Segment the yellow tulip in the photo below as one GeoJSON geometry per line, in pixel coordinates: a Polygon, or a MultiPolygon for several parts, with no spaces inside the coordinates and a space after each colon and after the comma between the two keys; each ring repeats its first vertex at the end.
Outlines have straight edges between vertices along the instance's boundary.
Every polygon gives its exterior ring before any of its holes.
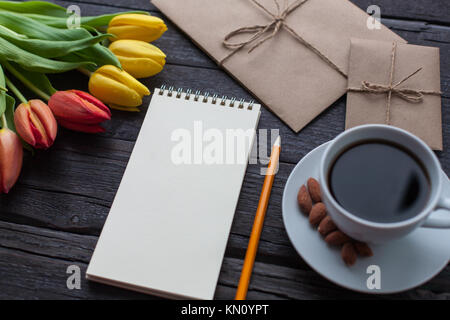
{"type": "Polygon", "coordinates": [[[141,105],[143,96],[151,94],[148,88],[137,80],[127,72],[111,65],[104,65],[95,71],[91,76],[88,84],[90,93],[104,102],[110,105],[111,108],[130,111],[138,111],[137,107],[141,105]]]}
{"type": "Polygon", "coordinates": [[[110,22],[107,32],[115,35],[117,37],[110,39],[113,41],[120,39],[128,39],[141,40],[147,42],[151,42],[159,38],[167,29],[167,27],[162,19],[153,16],[141,14],[124,14],[114,17],[110,22]]]}
{"type": "Polygon", "coordinates": [[[127,40],[118,40],[112,43],[109,48],[117,57],[119,59],[123,69],[136,78],[143,78],[155,75],[160,72],[165,64],[165,58],[166,56],[160,49],[153,45],[143,41],[137,40],[127,40]]]}

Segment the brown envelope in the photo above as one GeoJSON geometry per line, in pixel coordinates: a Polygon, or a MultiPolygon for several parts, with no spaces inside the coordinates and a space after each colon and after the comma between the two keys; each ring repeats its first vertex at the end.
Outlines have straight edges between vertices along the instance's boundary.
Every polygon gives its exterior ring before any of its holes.
{"type": "MultiPolygon", "coordinates": [[[[294,130],[298,132],[314,118],[346,92],[347,79],[294,37],[283,28],[273,38],[265,42],[249,54],[250,45],[245,47],[224,62],[222,67],[227,71],[294,130]]],[[[405,41],[387,28],[383,26],[379,29],[370,30],[367,26],[368,15],[363,11],[347,0],[309,0],[288,15],[285,23],[342,70],[347,71],[351,37],[368,39],[405,41]]],[[[245,26],[264,25],[273,20],[269,15],[249,0],[151,0],[156,6],[218,63],[232,51],[222,44],[224,37],[232,31],[245,26]]],[[[277,13],[277,9],[273,0],[257,0],[273,13],[277,13]]],[[[232,38],[233,42],[248,39],[252,34],[232,38]]],[[[283,5],[284,0],[278,2],[283,5]]]]}
{"type": "MultiPolygon", "coordinates": [[[[440,73],[439,48],[404,44],[399,43],[396,47],[393,74],[393,84],[397,83],[420,68],[422,69],[399,85],[398,89],[426,92],[420,100],[414,101],[417,92],[410,92],[411,100],[402,98],[397,94],[392,94],[389,110],[387,108],[387,93],[348,92],[347,101],[346,128],[368,123],[387,123],[407,130],[421,138],[433,149],[442,151],[442,130],[441,107],[440,86],[440,73]]],[[[388,85],[390,79],[393,43],[367,40],[351,39],[348,88],[361,88],[363,80],[372,85],[388,85]]]]}

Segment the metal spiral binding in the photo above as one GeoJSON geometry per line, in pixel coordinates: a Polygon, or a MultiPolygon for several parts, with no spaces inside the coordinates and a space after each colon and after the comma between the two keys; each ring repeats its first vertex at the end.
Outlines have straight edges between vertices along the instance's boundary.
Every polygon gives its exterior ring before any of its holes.
{"type": "Polygon", "coordinates": [[[227,96],[222,96],[221,102],[220,103],[221,105],[225,105],[227,98],[227,96]]]}
{"type": "Polygon", "coordinates": [[[186,100],[189,100],[190,98],[190,94],[191,96],[192,90],[191,89],[187,89],[185,97],[186,100]]]}
{"type": "Polygon", "coordinates": [[[210,93],[206,91],[203,95],[200,90],[196,90],[194,94],[191,89],[188,89],[184,92],[182,88],[175,89],[173,86],[167,87],[166,85],[162,85],[159,91],[159,95],[165,95],[169,97],[173,97],[179,99],[181,98],[183,93],[185,93],[184,99],[187,100],[191,100],[191,96],[193,96],[193,101],[205,103],[209,101],[213,104],[221,106],[235,107],[237,105],[237,109],[243,109],[252,110],[255,101],[251,100],[249,101],[245,109],[245,99],[240,99],[238,103],[235,97],[229,98],[225,95],[220,98],[217,94],[213,94],[210,98],[210,93]],[[227,104],[228,99],[229,103],[227,104]]]}

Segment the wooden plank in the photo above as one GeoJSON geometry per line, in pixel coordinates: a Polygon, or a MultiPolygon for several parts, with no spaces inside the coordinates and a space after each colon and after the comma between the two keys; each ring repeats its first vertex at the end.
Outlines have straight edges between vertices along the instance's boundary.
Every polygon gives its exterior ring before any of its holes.
{"type": "MultiPolygon", "coordinates": [[[[282,162],[296,163],[309,151],[323,143],[332,139],[338,134],[344,130],[345,116],[345,95],[304,128],[298,135],[288,128],[271,112],[263,107],[258,129],[278,129],[283,139],[283,150],[281,156],[282,162]]],[[[158,87],[165,83],[181,88],[201,89],[213,93],[223,94],[240,98],[251,99],[254,98],[224,72],[218,69],[197,68],[175,65],[166,65],[164,71],[156,76],[142,81],[150,88],[158,87]]],[[[132,141],[136,139],[145,112],[137,113],[113,112],[113,119],[106,126],[108,130],[102,136],[132,141]]],[[[443,122],[444,151],[437,153],[445,170],[448,174],[450,169],[450,99],[444,97],[450,96],[450,77],[443,71],[442,76],[443,106],[442,110],[443,122]]],[[[86,85],[86,80],[75,72],[62,75],[54,76],[55,84],[59,89],[82,88],[86,85]]],[[[148,96],[144,101],[142,110],[145,110],[150,99],[148,96]]],[[[86,135],[81,134],[79,139],[84,141],[86,135]]],[[[80,140],[79,144],[84,143],[80,140]]]]}
{"type": "MultiPolygon", "coordinates": [[[[147,108],[140,114],[113,111],[113,120],[107,124],[108,133],[100,135],[89,135],[61,130],[55,146],[47,152],[37,152],[36,156],[26,158],[23,173],[18,184],[8,196],[0,195],[0,220],[28,224],[32,227],[9,224],[0,226],[0,274],[7,275],[0,280],[0,297],[59,298],[130,298],[129,292],[83,281],[82,286],[89,291],[66,293],[64,272],[69,262],[77,262],[84,271],[94,244],[107,214],[147,108]],[[49,230],[44,228],[69,231],[73,233],[49,230]],[[56,279],[49,279],[57,273],[56,279]]],[[[254,278],[249,294],[250,298],[303,298],[368,297],[355,294],[332,285],[310,269],[295,252],[288,240],[281,219],[281,195],[288,175],[297,161],[310,150],[333,137],[344,129],[345,100],[343,97],[298,134],[293,134],[271,111],[263,110],[259,128],[279,128],[283,139],[282,163],[275,184],[261,241],[254,278]]],[[[156,44],[169,54],[168,63],[163,73],[144,82],[151,88],[167,83],[180,87],[207,90],[248,99],[252,97],[219,69],[169,22],[169,30],[156,44]]],[[[232,298],[234,293],[262,182],[258,166],[250,166],[247,172],[227,248],[225,260],[216,294],[216,298],[232,298]]],[[[439,46],[441,50],[444,137],[445,151],[438,154],[446,172],[450,170],[449,152],[450,118],[449,79],[446,72],[450,64],[449,43],[450,28],[414,21],[384,20],[398,33],[413,43],[439,46]]],[[[449,266],[439,276],[419,289],[391,297],[418,298],[449,298],[449,272],[449,266]]],[[[76,72],[53,76],[55,86],[61,89],[79,88],[86,90],[87,80],[76,72]]],[[[120,11],[124,2],[118,1],[109,6],[86,3],[81,4],[82,13],[96,14],[120,11]]],[[[130,6],[147,6],[148,2],[129,1],[130,6]]],[[[73,2],[59,1],[67,5],[73,2]]]]}
{"type": "MultiPolygon", "coordinates": [[[[163,18],[168,27],[168,31],[165,32],[163,37],[153,42],[153,44],[157,46],[167,54],[167,59],[168,63],[180,64],[213,68],[218,68],[213,61],[212,61],[186,37],[166,18],[159,13],[153,13],[153,15],[163,18]]],[[[98,15],[108,13],[112,13],[129,10],[118,7],[107,5],[112,1],[109,1],[106,5],[87,3],[79,3],[81,11],[81,15],[98,15]]],[[[57,4],[66,7],[74,3],[70,1],[51,1],[57,4]]]]}
{"type": "MultiPolygon", "coordinates": [[[[14,298],[35,299],[57,299],[66,298],[77,299],[81,298],[88,299],[123,299],[150,298],[152,297],[86,281],[84,275],[95,245],[97,238],[91,236],[79,235],[10,223],[0,222],[0,274],[0,287],[5,289],[0,291],[0,299],[14,298]],[[67,270],[68,265],[76,265],[80,267],[82,272],[81,290],[70,290],[66,288],[67,270]]],[[[216,293],[216,299],[231,299],[234,294],[236,281],[232,278],[236,275],[228,273],[225,269],[220,278],[218,287],[216,293]]],[[[256,299],[281,298],[275,294],[267,293],[253,289],[251,295],[256,299]]],[[[239,259],[232,259],[227,264],[238,270],[239,259]]]]}
{"type": "MultiPolygon", "coordinates": [[[[379,0],[375,3],[370,0],[350,0],[353,3],[364,11],[371,5],[376,4],[380,7],[382,17],[415,20],[419,20],[440,23],[445,25],[449,25],[450,19],[450,3],[446,1],[410,0],[397,1],[385,0],[379,0]]],[[[141,0],[118,0],[112,3],[107,0],[96,0],[97,3],[121,8],[125,8],[146,10],[154,12],[158,12],[157,8],[147,0],[139,1],[141,0]]],[[[88,3],[92,0],[75,0],[75,2],[84,3],[88,3]]]]}
{"type": "MultiPolygon", "coordinates": [[[[383,18],[383,23],[408,41],[414,44],[437,46],[441,48],[442,52],[441,56],[443,60],[442,66],[449,65],[450,61],[449,49],[450,39],[450,26],[441,26],[419,21],[406,21],[387,18],[383,18]]],[[[168,54],[167,61],[169,63],[212,68],[219,68],[204,54],[177,28],[166,18],[158,12],[153,15],[163,18],[168,26],[168,30],[161,39],[153,42],[168,54]]],[[[80,2],[81,13],[86,12],[90,15],[123,11],[121,8],[106,5],[101,2],[93,4],[86,0],[86,3],[80,2]]],[[[390,3],[390,10],[398,7],[399,1],[392,3],[388,0],[384,0],[385,4],[390,3]]],[[[52,1],[58,4],[66,7],[74,3],[67,1],[52,1]]],[[[431,6],[433,8],[439,8],[440,4],[435,0],[431,6]]],[[[401,1],[401,6],[410,6],[410,1],[401,1]]],[[[450,11],[443,10],[441,13],[448,16],[450,11]]],[[[450,6],[450,2],[445,2],[445,6],[450,6]]],[[[148,3],[144,1],[144,7],[148,3]]],[[[369,0],[364,0],[360,2],[366,2],[369,0]]],[[[134,9],[139,7],[128,7],[134,9]]],[[[450,21],[449,17],[446,22],[450,21]]],[[[417,0],[422,2],[425,0],[417,0]]]]}
{"type": "MultiPolygon", "coordinates": [[[[113,8],[125,9],[132,10],[142,10],[156,12],[160,11],[152,4],[150,0],[116,0],[112,2],[107,0],[96,0],[95,3],[96,4],[107,6],[113,8]]],[[[72,3],[92,4],[92,0],[74,0],[72,3]]],[[[69,2],[67,1],[51,1],[54,2],[69,2]]]]}
{"type": "MultiPolygon", "coordinates": [[[[17,186],[22,189],[2,199],[4,206],[9,209],[1,216],[9,221],[34,223],[39,225],[91,234],[98,234],[108,211],[138,132],[145,112],[138,113],[113,112],[113,120],[107,124],[108,133],[93,136],[61,130],[60,134],[54,147],[47,152],[38,152],[36,156],[26,160],[23,174],[17,186]],[[31,199],[26,202],[20,201],[21,198],[31,199]],[[72,198],[72,194],[81,196],[72,198]],[[62,216],[60,212],[68,212],[62,216]],[[88,138],[90,143],[86,144],[88,138]]],[[[297,135],[283,125],[276,116],[264,109],[261,116],[260,127],[268,129],[278,128],[283,138],[283,146],[282,161],[295,163],[305,154],[315,147],[332,138],[343,130],[345,110],[344,106],[345,100],[341,99],[297,135]]],[[[180,87],[204,88],[213,92],[221,91],[227,95],[242,96],[250,100],[251,96],[223,72],[217,69],[201,69],[175,65],[168,65],[163,73],[144,82],[152,88],[165,82],[180,87]]],[[[237,216],[245,218],[245,223],[240,220],[235,225],[242,229],[233,229],[234,234],[241,236],[250,230],[253,215],[258,198],[258,191],[261,185],[261,178],[257,183],[253,181],[244,185],[237,216]]],[[[268,216],[277,216],[276,227],[266,226],[263,241],[267,241],[267,253],[262,254],[269,259],[286,259],[292,251],[284,234],[284,246],[275,247],[271,242],[284,232],[280,216],[281,209],[277,206],[268,216]],[[271,255],[271,252],[282,252],[282,255],[271,255]]],[[[77,87],[86,89],[86,79],[77,73],[73,72],[52,77],[60,89],[77,87]]],[[[445,169],[449,168],[448,153],[444,152],[440,155],[445,169]]],[[[234,246],[229,251],[242,253],[246,243],[241,243],[240,247],[234,246]]],[[[281,178],[280,185],[284,185],[287,177],[287,173],[281,178]]],[[[444,132],[444,137],[449,137],[448,126],[444,132]]],[[[271,202],[281,202],[281,191],[279,197],[271,202]]],[[[283,166],[288,173],[292,167],[283,166]]],[[[444,117],[448,117],[448,113],[444,112],[444,117]]],[[[148,103],[148,97],[144,104],[148,103]]]]}
{"type": "MultiPolygon", "coordinates": [[[[152,88],[165,82],[181,87],[191,87],[195,89],[204,89],[216,92],[222,92],[229,95],[242,96],[250,99],[249,95],[223,73],[218,73],[208,70],[200,71],[188,68],[182,69],[178,66],[168,66],[161,74],[144,82],[152,88]],[[231,83],[232,90],[228,89],[231,83]],[[169,69],[173,68],[173,72],[169,69]]],[[[435,43],[441,47],[441,63],[442,67],[450,65],[449,42],[450,28],[444,27],[430,26],[424,23],[396,21],[389,21],[395,31],[413,43],[430,45],[435,43]]],[[[196,66],[207,66],[215,68],[211,61],[203,54],[174,27],[169,27],[169,31],[158,41],[162,44],[168,43],[166,52],[170,52],[168,60],[170,64],[171,56],[175,57],[172,63],[196,66]]],[[[314,133],[319,144],[328,140],[333,136],[343,130],[344,116],[344,108],[345,98],[338,103],[328,108],[336,111],[323,114],[324,120],[317,122],[318,128],[313,128],[315,121],[307,127],[298,135],[300,139],[307,137],[314,133]]],[[[263,113],[260,127],[282,128],[281,133],[283,137],[287,135],[291,136],[291,131],[280,123],[271,113],[263,113]]],[[[284,150],[297,151],[295,157],[286,156],[282,161],[296,162],[305,152],[311,150],[295,147],[291,148],[290,139],[283,139],[285,146],[284,150]]],[[[68,76],[64,75],[61,79],[57,79],[58,83],[66,84],[67,89],[74,85],[82,88],[86,86],[85,79],[75,76],[70,76],[70,82],[66,81],[68,76]]],[[[112,12],[117,9],[97,5],[83,4],[89,12],[99,13],[108,10],[112,12]]],[[[444,97],[450,97],[449,76],[442,72],[442,89],[444,97]]],[[[448,106],[448,100],[444,99],[443,112],[444,116],[443,123],[448,124],[446,117],[448,106]]],[[[139,126],[134,120],[135,116],[127,116],[127,129],[129,124],[139,126]]],[[[447,137],[448,128],[444,127],[444,141],[448,141],[447,137]]],[[[127,137],[124,139],[132,139],[136,136],[132,137],[127,137]]],[[[121,132],[127,132],[127,130],[121,130],[121,132]]]]}
{"type": "Polygon", "coordinates": [[[352,0],[352,2],[365,11],[366,11],[368,7],[375,4],[379,6],[381,10],[381,18],[386,17],[391,18],[426,21],[446,25],[450,25],[450,2],[446,1],[439,1],[417,0],[410,1],[406,0],[400,1],[382,0],[378,0],[375,2],[371,0],[352,0]]]}
{"type": "MultiPolygon", "coordinates": [[[[89,145],[80,146],[63,141],[59,141],[55,148],[38,156],[49,156],[38,160],[32,159],[32,166],[26,168],[18,185],[9,194],[0,196],[0,206],[5,209],[0,214],[0,219],[15,222],[92,235],[99,235],[127,161],[127,157],[106,148],[97,151],[94,138],[89,145]],[[69,172],[59,169],[55,170],[53,163],[58,164],[62,168],[71,168],[69,172]],[[97,152],[101,157],[96,156],[97,152]]],[[[264,229],[262,234],[258,260],[274,264],[306,268],[304,262],[297,256],[287,237],[281,217],[281,203],[283,188],[294,165],[285,163],[281,163],[275,182],[269,205],[264,229]]],[[[250,165],[246,174],[236,212],[226,255],[240,258],[244,256],[263,180],[259,165],[250,165]]],[[[119,141],[121,150],[131,149],[132,143],[119,141]]],[[[110,144],[106,142],[102,145],[111,146],[117,141],[113,140],[110,144]]],[[[78,135],[74,133],[69,136],[78,135]]]]}
{"type": "MultiPolygon", "coordinates": [[[[233,96],[252,98],[249,94],[223,72],[216,70],[216,66],[174,27],[169,27],[169,31],[160,39],[158,44],[162,47],[166,44],[165,50],[169,53],[168,64],[162,73],[143,82],[152,88],[164,83],[169,83],[179,87],[190,87],[194,89],[204,89],[233,96]],[[201,70],[178,65],[179,64],[202,67],[206,67],[209,69],[201,70]]],[[[285,148],[282,155],[282,161],[295,163],[308,151],[314,147],[330,139],[343,130],[345,114],[345,97],[333,105],[329,109],[310,124],[299,134],[295,135],[292,131],[284,126],[272,113],[263,111],[259,128],[279,128],[282,135],[285,148]],[[305,148],[302,143],[298,144],[298,140],[310,140],[313,134],[315,143],[309,143],[305,148]],[[288,149],[288,154],[284,153],[288,149]]],[[[441,47],[442,85],[443,97],[444,149],[448,151],[448,114],[450,91],[450,78],[444,71],[446,66],[450,65],[450,35],[449,28],[430,25],[424,23],[392,20],[389,23],[393,29],[412,43],[428,45],[435,45],[441,47]]],[[[126,121],[120,124],[120,139],[134,140],[139,126],[140,117],[133,115],[124,116],[122,112],[119,116],[114,115],[114,119],[111,123],[113,128],[119,128],[117,117],[126,117],[126,121]]],[[[56,83],[62,87],[86,87],[86,80],[79,76],[73,76],[69,73],[56,78],[56,83]]],[[[94,5],[82,4],[88,11],[115,10],[115,8],[94,5]]],[[[444,168],[448,172],[449,166],[445,160],[448,156],[445,152],[441,156],[444,168]]],[[[116,131],[113,136],[119,137],[116,131]]],[[[148,102],[148,98],[144,103],[148,102]]]]}
{"type": "MultiPolygon", "coordinates": [[[[28,160],[19,182],[9,195],[0,195],[0,207],[5,208],[0,214],[1,220],[27,224],[91,235],[99,235],[117,189],[128,158],[121,158],[120,153],[116,156],[111,156],[115,151],[108,150],[101,152],[101,157],[96,157],[95,145],[90,144],[88,150],[80,150],[74,145],[60,141],[51,151],[39,154],[34,158],[28,160]],[[60,148],[60,144],[67,145],[68,150],[60,148]],[[71,168],[67,172],[64,168],[71,168]],[[107,157],[117,157],[112,159],[107,157]]],[[[285,233],[281,218],[281,210],[280,206],[283,189],[277,186],[284,184],[292,168],[292,164],[281,164],[269,207],[265,230],[262,236],[261,257],[270,261],[276,260],[280,263],[291,265],[300,261],[293,250],[285,233]]],[[[234,255],[244,254],[256,207],[263,178],[260,174],[260,165],[250,165],[242,189],[242,195],[239,201],[228,250],[234,255]]],[[[120,141],[120,146],[128,145],[130,151],[133,143],[120,141]]]]}
{"type": "Polygon", "coordinates": [[[88,282],[84,277],[87,265],[96,242],[97,237],[84,236],[32,227],[0,222],[0,289],[0,299],[97,299],[147,299],[151,297],[99,284],[88,282]],[[81,290],[68,290],[66,283],[68,275],[66,271],[69,265],[77,265],[82,270],[81,285],[81,290]]]}
{"type": "MultiPolygon", "coordinates": [[[[86,281],[84,277],[85,271],[96,242],[96,237],[80,235],[9,223],[0,222],[0,275],[0,288],[0,299],[13,298],[40,299],[59,299],[63,298],[78,299],[145,299],[153,297],[86,281]],[[82,272],[81,290],[67,290],[66,282],[68,275],[66,271],[69,265],[78,265],[82,272]]],[[[323,278],[310,269],[306,270],[295,268],[278,266],[266,263],[256,262],[248,297],[250,299],[301,299],[374,298],[376,297],[356,293],[338,287],[323,278]]],[[[398,295],[382,296],[386,298],[449,298],[450,268],[448,268],[427,284],[417,289],[398,295]]],[[[233,299],[243,260],[228,257],[224,260],[215,297],[219,299],[233,299]]]]}
{"type": "MultiPolygon", "coordinates": [[[[145,112],[137,113],[113,112],[113,120],[107,124],[108,132],[101,135],[90,135],[61,130],[55,145],[49,151],[37,152],[36,157],[28,157],[25,162],[24,171],[16,188],[7,196],[0,196],[1,205],[7,209],[0,217],[9,221],[24,222],[90,234],[98,234],[118,186],[145,112]],[[81,196],[70,200],[72,194],[81,196]],[[19,199],[31,199],[25,202],[19,199]]],[[[279,128],[283,139],[282,161],[295,163],[316,146],[331,139],[343,130],[345,108],[343,98],[336,105],[330,108],[316,119],[299,134],[295,134],[287,128],[271,113],[263,109],[259,128],[279,128]]],[[[165,81],[181,87],[191,86],[195,89],[204,86],[217,93],[219,87],[228,95],[250,97],[246,92],[220,70],[208,69],[196,69],[171,65],[162,73],[147,83],[150,87],[162,84],[161,77],[165,81]]],[[[256,207],[263,178],[257,174],[259,167],[249,166],[238,210],[237,217],[247,217],[244,224],[240,219],[238,225],[243,230],[232,230],[239,235],[250,231],[251,219],[256,207]]],[[[269,242],[279,238],[279,233],[285,232],[280,219],[281,209],[279,205],[269,212],[269,217],[276,217],[275,229],[262,238],[269,242]]],[[[77,73],[65,75],[59,75],[57,84],[69,88],[85,80],[77,73]]],[[[446,125],[444,131],[445,151],[439,155],[447,173],[450,167],[449,158],[448,139],[450,127],[446,125]]],[[[282,164],[276,185],[283,186],[293,165],[282,164]]],[[[281,203],[281,189],[279,194],[274,193],[271,203],[281,203]]],[[[444,112],[444,123],[448,123],[449,112],[444,112]]],[[[287,236],[283,236],[284,244],[288,246],[287,236]]]]}

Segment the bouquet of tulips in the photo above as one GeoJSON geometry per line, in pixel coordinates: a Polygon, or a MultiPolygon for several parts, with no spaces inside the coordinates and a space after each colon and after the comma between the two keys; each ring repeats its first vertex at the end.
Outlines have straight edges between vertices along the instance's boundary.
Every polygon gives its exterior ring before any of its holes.
{"type": "Polygon", "coordinates": [[[104,128],[99,124],[111,118],[110,108],[127,111],[139,111],[143,96],[150,94],[149,89],[136,79],[149,77],[160,72],[165,64],[165,54],[155,46],[149,43],[159,38],[167,29],[164,21],[145,12],[134,11],[96,16],[72,17],[63,7],[43,1],[16,2],[12,1],[0,1],[0,193],[7,193],[17,180],[22,166],[23,148],[47,149],[54,143],[59,125],[68,129],[90,133],[104,132],[104,128]],[[65,72],[76,69],[89,76],[89,93],[78,90],[57,91],[45,74],[65,72]],[[27,99],[15,85],[18,80],[36,95],[35,99],[27,99]],[[80,24],[73,28],[67,22],[77,17],[80,24]],[[19,100],[17,106],[14,97],[19,100]]]}

